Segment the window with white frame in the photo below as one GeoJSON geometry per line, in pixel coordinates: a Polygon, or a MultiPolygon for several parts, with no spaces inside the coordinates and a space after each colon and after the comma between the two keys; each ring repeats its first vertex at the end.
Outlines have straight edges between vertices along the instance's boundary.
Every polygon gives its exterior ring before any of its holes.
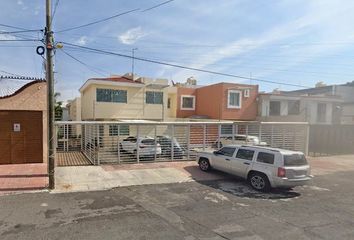
{"type": "Polygon", "coordinates": [[[244,97],[248,98],[249,96],[250,98],[250,89],[245,89],[244,92],[244,97]]]}
{"type": "Polygon", "coordinates": [[[230,108],[241,108],[241,102],[242,92],[238,90],[228,90],[228,102],[227,107],[230,108]]]}
{"type": "Polygon", "coordinates": [[[181,98],[181,110],[195,110],[195,96],[189,95],[182,95],[181,98]]]}

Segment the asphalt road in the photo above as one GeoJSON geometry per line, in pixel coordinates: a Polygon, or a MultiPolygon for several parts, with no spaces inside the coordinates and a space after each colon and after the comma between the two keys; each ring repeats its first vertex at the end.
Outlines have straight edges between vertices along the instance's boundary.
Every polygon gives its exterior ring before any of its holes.
{"type": "Polygon", "coordinates": [[[354,171],[346,171],[316,177],[311,186],[295,188],[292,192],[277,191],[267,194],[259,193],[252,190],[243,182],[237,179],[229,180],[141,186],[120,188],[107,191],[57,194],[41,193],[0,196],[0,240],[16,239],[131,239],[183,239],[187,240],[202,239],[327,239],[354,239],[354,171]]]}

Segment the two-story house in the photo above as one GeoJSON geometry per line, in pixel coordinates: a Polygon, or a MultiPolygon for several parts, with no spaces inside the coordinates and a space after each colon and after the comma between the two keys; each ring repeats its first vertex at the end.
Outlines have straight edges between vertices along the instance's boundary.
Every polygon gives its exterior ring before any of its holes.
{"type": "Polygon", "coordinates": [[[154,120],[164,120],[168,114],[167,110],[168,80],[164,79],[153,79],[142,77],[134,79],[128,74],[121,76],[115,76],[115,75],[105,78],[92,78],[87,80],[80,89],[81,97],[81,116],[82,120],[131,120],[135,119],[154,120]]]}
{"type": "Polygon", "coordinates": [[[258,85],[251,85],[221,82],[220,83],[204,86],[200,86],[192,84],[172,87],[169,91],[169,109],[171,114],[175,113],[175,118],[197,118],[204,119],[248,121],[256,119],[257,113],[257,105],[258,85]]]}

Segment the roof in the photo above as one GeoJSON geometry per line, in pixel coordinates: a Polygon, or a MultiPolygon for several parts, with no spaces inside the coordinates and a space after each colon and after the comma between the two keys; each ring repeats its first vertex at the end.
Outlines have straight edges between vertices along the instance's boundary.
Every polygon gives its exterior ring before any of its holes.
{"type": "Polygon", "coordinates": [[[36,83],[43,82],[46,80],[38,78],[22,77],[4,76],[0,76],[0,99],[3,98],[7,98],[15,95],[19,93],[28,87],[36,83]]]}
{"type": "Polygon", "coordinates": [[[138,84],[144,84],[140,82],[139,82],[124,76],[111,76],[113,77],[103,78],[91,78],[87,80],[94,80],[107,81],[118,82],[122,82],[138,84]]]}
{"type": "Polygon", "coordinates": [[[95,83],[98,84],[115,85],[119,85],[132,86],[141,87],[145,85],[144,83],[140,82],[124,76],[111,76],[113,77],[101,78],[91,78],[86,81],[80,88],[79,90],[82,91],[90,85],[95,83]]]}
{"type": "Polygon", "coordinates": [[[301,151],[296,151],[285,149],[271,147],[263,146],[246,145],[238,144],[231,144],[229,145],[224,146],[227,147],[236,147],[241,148],[239,147],[245,148],[261,150],[266,150],[274,152],[279,152],[283,154],[287,154],[302,153],[301,151]]]}

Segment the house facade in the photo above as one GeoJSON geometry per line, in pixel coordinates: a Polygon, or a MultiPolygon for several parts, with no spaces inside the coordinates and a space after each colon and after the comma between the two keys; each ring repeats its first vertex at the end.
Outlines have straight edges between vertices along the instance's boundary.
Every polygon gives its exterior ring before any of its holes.
{"type": "Polygon", "coordinates": [[[176,112],[176,118],[201,118],[206,119],[251,121],[256,119],[257,113],[257,105],[258,85],[252,85],[228,83],[223,82],[206,86],[199,86],[195,85],[189,86],[177,86],[174,100],[171,100],[174,104],[176,112]]]}
{"type": "Polygon", "coordinates": [[[133,80],[130,75],[126,75],[122,76],[113,76],[106,78],[96,78],[88,79],[80,89],[81,97],[81,120],[128,120],[141,119],[150,120],[164,120],[168,114],[167,108],[168,80],[164,79],[153,79],[141,77],[133,80]]]}
{"type": "Polygon", "coordinates": [[[308,122],[311,124],[331,124],[340,122],[340,115],[338,115],[342,101],[341,98],[333,96],[297,96],[292,94],[276,93],[263,93],[259,94],[258,119],[259,121],[274,122],[308,122]]]}
{"type": "Polygon", "coordinates": [[[15,164],[38,163],[47,163],[47,95],[46,82],[42,79],[7,77],[0,77],[0,157],[0,164],[15,164]]]}

